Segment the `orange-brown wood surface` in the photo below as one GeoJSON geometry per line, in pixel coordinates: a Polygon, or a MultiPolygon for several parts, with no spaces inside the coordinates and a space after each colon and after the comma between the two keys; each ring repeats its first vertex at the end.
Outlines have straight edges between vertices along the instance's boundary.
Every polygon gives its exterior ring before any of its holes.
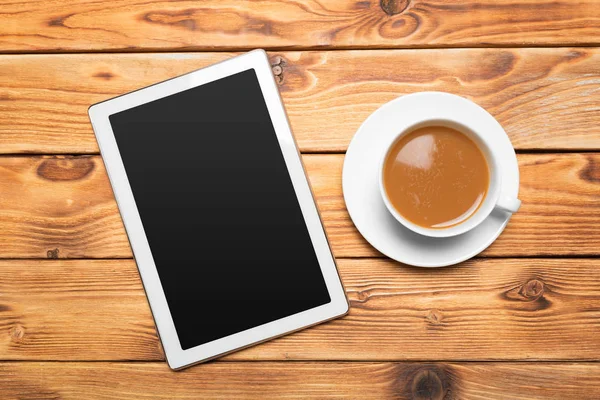
{"type": "MultiPolygon", "coordinates": [[[[376,50],[321,52],[270,52],[293,130],[303,152],[343,151],[362,122],[382,104],[404,94],[427,90],[452,92],[470,98],[488,110],[504,127],[517,149],[600,149],[600,107],[597,100],[600,95],[600,50],[576,48],[545,49],[376,50]]],[[[182,74],[231,57],[229,53],[186,53],[182,54],[88,54],[66,55],[15,55],[0,57],[0,153],[97,153],[98,149],[87,115],[89,105],[150,84],[182,74]]]]}
{"type": "Polygon", "coordinates": [[[468,2],[457,0],[280,0],[256,1],[214,0],[199,1],[129,0],[0,0],[0,51],[8,52],[118,50],[122,51],[194,49],[203,50],[263,47],[267,48],[412,47],[435,47],[458,46],[598,44],[600,35],[600,8],[597,0],[472,0],[468,2]]]}
{"type": "Polygon", "coordinates": [[[170,372],[165,364],[145,363],[0,363],[0,393],[3,398],[41,400],[52,399],[77,400],[90,398],[111,400],[146,399],[221,399],[248,398],[271,399],[342,398],[357,399],[414,399],[418,400],[465,399],[595,399],[600,397],[600,365],[593,363],[420,363],[363,362],[351,363],[262,362],[244,363],[218,361],[177,373],[170,372]]]}
{"type": "MultiPolygon", "coordinates": [[[[0,156],[0,225],[0,244],[4,258],[128,258],[132,255],[103,164],[99,156],[38,156],[16,157],[0,156]]],[[[504,233],[481,255],[497,257],[569,255],[594,256],[600,254],[600,154],[596,153],[566,154],[518,154],[521,178],[520,195],[524,205],[512,219],[504,233]]],[[[345,208],[341,186],[342,154],[310,154],[303,157],[333,250],[337,257],[381,257],[382,255],[369,245],[356,230],[345,208]]]]}
{"type": "Polygon", "coordinates": [[[85,0],[0,0],[0,399],[209,399],[342,398],[440,400],[484,399],[600,399],[600,47],[600,0],[331,0],[189,1],[85,0]],[[178,372],[169,371],[87,114],[89,105],[218,62],[251,48],[266,48],[276,77],[352,307],[348,316],[178,372]],[[356,230],[346,211],[340,183],[344,154],[359,125],[377,108],[400,95],[421,91],[445,91],[464,96],[483,106],[503,125],[518,154],[522,207],[496,242],[475,259],[444,269],[418,269],[389,260],[369,245],[356,230]]]}
{"type": "MultiPolygon", "coordinates": [[[[407,267],[388,260],[363,259],[337,260],[351,306],[349,316],[229,355],[225,359],[240,361],[263,360],[379,360],[462,360],[585,360],[596,361],[600,352],[600,343],[597,337],[600,330],[600,259],[498,259],[476,260],[432,273],[428,270],[407,267]]],[[[134,260],[0,260],[0,308],[3,318],[0,329],[7,334],[0,336],[0,358],[4,360],[49,360],[56,361],[123,360],[156,361],[163,357],[134,260]]]]}

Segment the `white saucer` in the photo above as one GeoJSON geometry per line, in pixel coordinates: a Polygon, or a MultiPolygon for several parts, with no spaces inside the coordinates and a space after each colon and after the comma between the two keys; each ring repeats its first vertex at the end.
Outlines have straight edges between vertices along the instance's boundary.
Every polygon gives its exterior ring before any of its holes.
{"type": "Polygon", "coordinates": [[[440,267],[459,263],[476,255],[488,247],[503,231],[510,218],[510,213],[494,210],[486,220],[469,232],[451,238],[431,238],[414,233],[400,224],[386,209],[378,187],[378,167],[386,147],[398,132],[424,118],[458,119],[466,126],[485,135],[485,139],[497,156],[501,167],[503,193],[517,197],[519,188],[519,172],[515,152],[509,139],[502,127],[489,113],[475,103],[455,95],[439,92],[421,92],[400,97],[382,106],[367,118],[351,141],[344,160],[342,183],[345,203],[352,220],[360,232],[371,245],[387,256],[402,263],[423,267],[440,267]]]}

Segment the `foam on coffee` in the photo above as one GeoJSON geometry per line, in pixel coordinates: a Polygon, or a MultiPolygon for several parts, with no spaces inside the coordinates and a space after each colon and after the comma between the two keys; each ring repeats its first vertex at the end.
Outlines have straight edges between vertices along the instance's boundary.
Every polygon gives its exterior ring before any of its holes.
{"type": "Polygon", "coordinates": [[[457,225],[465,221],[477,211],[485,198],[489,186],[490,176],[488,165],[485,157],[474,141],[460,131],[444,126],[425,126],[417,129],[401,137],[390,149],[384,162],[383,173],[383,184],[388,198],[395,209],[408,221],[425,228],[442,229],[457,225]]]}

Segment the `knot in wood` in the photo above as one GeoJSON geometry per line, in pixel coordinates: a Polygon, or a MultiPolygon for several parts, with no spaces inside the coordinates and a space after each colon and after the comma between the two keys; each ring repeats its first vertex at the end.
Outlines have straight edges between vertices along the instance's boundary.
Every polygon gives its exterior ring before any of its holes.
{"type": "Polygon", "coordinates": [[[444,386],[442,380],[434,370],[430,369],[424,369],[417,372],[414,377],[412,384],[412,398],[416,400],[442,400],[445,396],[444,386]]]}
{"type": "Polygon", "coordinates": [[[390,16],[396,15],[402,13],[408,6],[411,0],[380,0],[380,6],[385,13],[390,16]]]}
{"type": "Polygon", "coordinates": [[[110,72],[101,71],[94,74],[93,77],[98,78],[104,80],[110,80],[116,76],[110,72]]]}
{"type": "Polygon", "coordinates": [[[50,259],[58,259],[59,255],[59,250],[60,249],[56,248],[53,250],[48,250],[47,253],[47,258],[50,259]]]}
{"type": "Polygon", "coordinates": [[[282,84],[284,76],[283,77],[284,68],[286,64],[286,61],[281,56],[277,55],[278,56],[274,56],[271,60],[271,65],[273,73],[275,77],[275,79],[278,84],[282,84]]]}
{"type": "Polygon", "coordinates": [[[363,302],[367,301],[369,299],[370,295],[368,291],[366,290],[361,290],[357,292],[357,296],[360,301],[363,302]]]}
{"type": "Polygon", "coordinates": [[[428,322],[433,325],[441,325],[443,317],[441,312],[438,310],[434,309],[429,311],[426,317],[427,322],[428,322]]]}
{"type": "Polygon", "coordinates": [[[90,156],[53,156],[48,158],[43,159],[36,171],[37,175],[41,178],[54,181],[64,181],[84,179],[86,177],[95,169],[95,162],[90,156]]]}
{"type": "Polygon", "coordinates": [[[593,184],[600,182],[600,164],[593,157],[589,156],[587,159],[587,165],[580,171],[579,176],[583,181],[589,182],[593,184]]]}
{"type": "Polygon", "coordinates": [[[544,293],[544,283],[537,279],[532,279],[523,285],[521,289],[521,294],[525,299],[530,300],[536,300],[540,298],[544,293]]]}
{"type": "Polygon", "coordinates": [[[25,332],[24,333],[24,329],[21,325],[17,324],[15,326],[10,329],[9,334],[12,340],[18,342],[20,342],[24,336],[25,332]]]}
{"type": "Polygon", "coordinates": [[[282,74],[283,70],[281,66],[280,65],[276,65],[272,67],[272,72],[273,70],[274,75],[278,76],[282,74]]]}

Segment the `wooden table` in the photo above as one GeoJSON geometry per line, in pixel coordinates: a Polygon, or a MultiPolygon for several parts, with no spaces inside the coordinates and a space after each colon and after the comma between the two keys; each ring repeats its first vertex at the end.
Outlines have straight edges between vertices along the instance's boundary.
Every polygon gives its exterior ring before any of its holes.
{"type": "Polygon", "coordinates": [[[600,399],[600,141],[600,33],[600,0],[354,0],[208,0],[204,1],[114,0],[0,0],[0,297],[0,399],[310,398],[503,399],[600,399]],[[352,305],[349,316],[175,374],[167,367],[86,111],[89,104],[223,60],[235,53],[258,47],[267,48],[352,305]],[[459,266],[435,270],[413,268],[388,260],[366,243],[351,223],[342,200],[341,171],[345,149],[361,122],[380,105],[403,94],[428,90],[448,91],[470,98],[487,109],[505,127],[519,156],[522,208],[499,239],[478,257],[459,266]]]}

